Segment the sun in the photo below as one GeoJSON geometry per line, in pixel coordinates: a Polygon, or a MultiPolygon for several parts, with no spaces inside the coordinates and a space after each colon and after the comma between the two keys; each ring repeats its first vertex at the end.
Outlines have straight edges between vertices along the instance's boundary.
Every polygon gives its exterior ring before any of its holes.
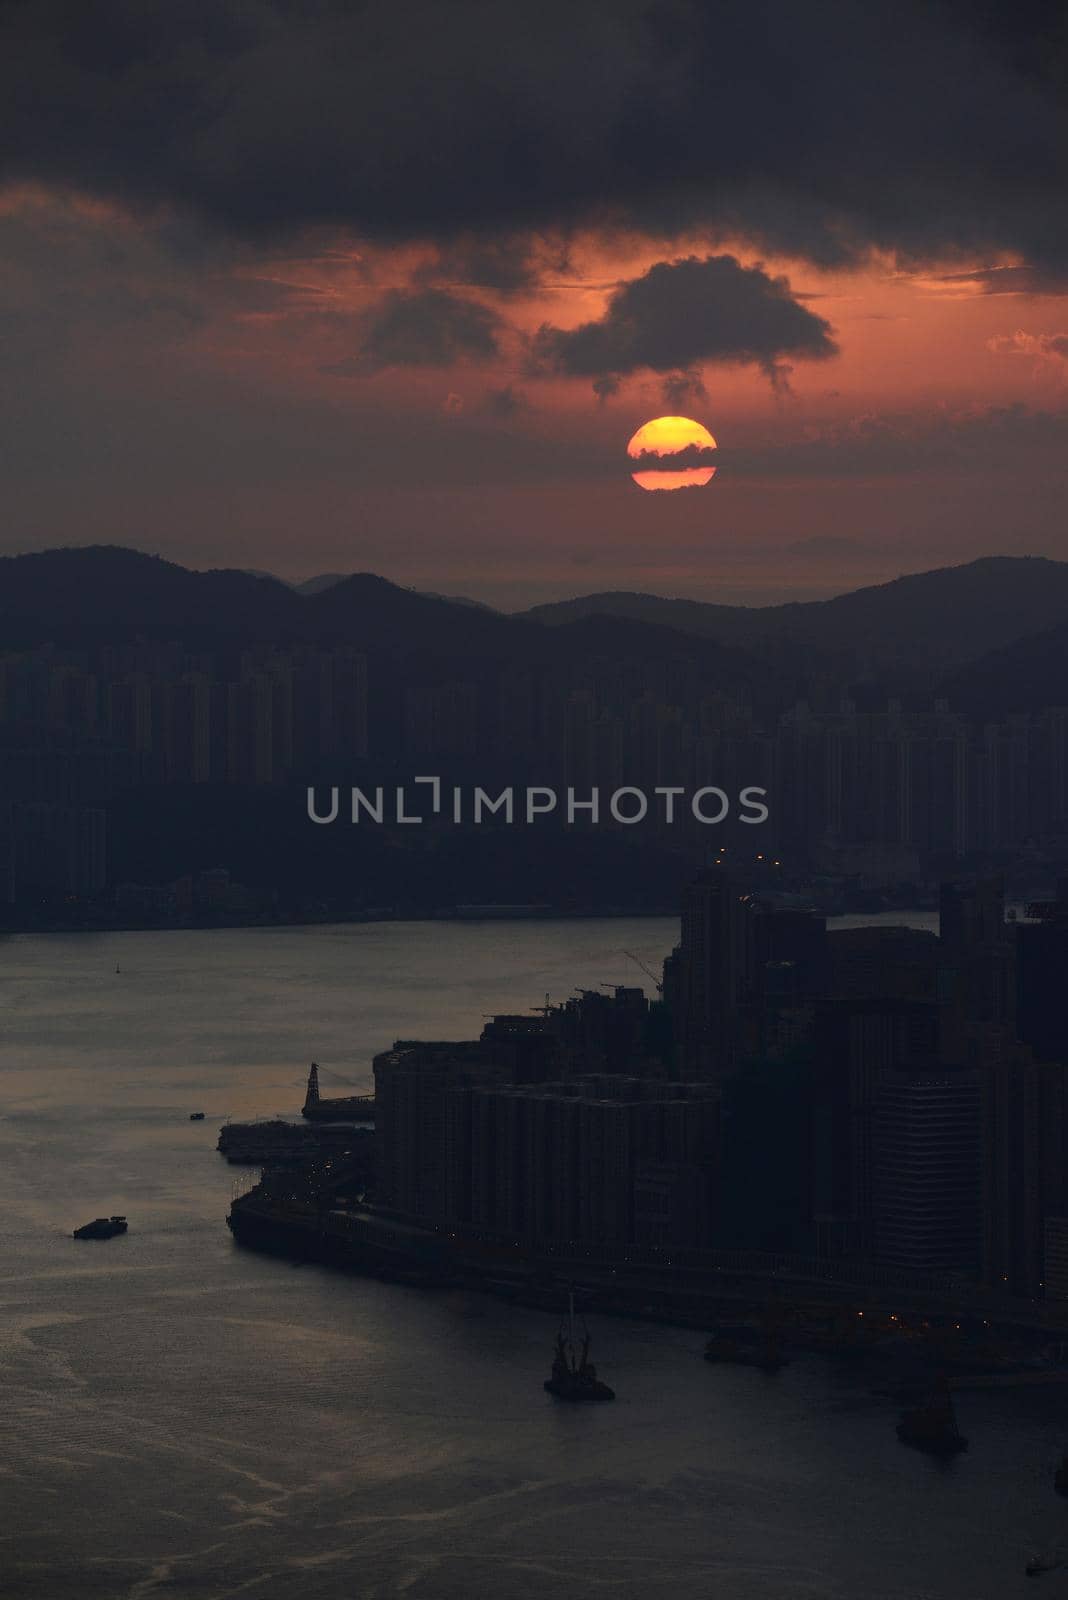
{"type": "Polygon", "coordinates": [[[676,416],[663,416],[648,421],[633,434],[626,448],[629,458],[642,463],[641,470],[631,472],[632,479],[643,490],[672,490],[707,485],[715,474],[717,468],[708,460],[717,447],[716,440],[706,427],[692,419],[676,416]]]}

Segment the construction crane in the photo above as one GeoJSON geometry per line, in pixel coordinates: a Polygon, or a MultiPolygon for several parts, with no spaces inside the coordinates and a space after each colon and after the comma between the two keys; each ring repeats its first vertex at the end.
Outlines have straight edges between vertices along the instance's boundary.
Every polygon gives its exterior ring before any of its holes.
{"type": "Polygon", "coordinates": [[[622,953],[638,966],[653,983],[657,993],[662,995],[663,989],[663,983],[655,974],[645,961],[629,950],[623,950],[622,953]]]}
{"type": "MultiPolygon", "coordinates": [[[[358,1090],[363,1090],[366,1085],[366,1077],[362,1082],[351,1079],[330,1069],[328,1069],[317,1063],[319,1074],[339,1083],[358,1090]]],[[[306,1082],[305,1078],[291,1080],[304,1086],[306,1082]]]]}

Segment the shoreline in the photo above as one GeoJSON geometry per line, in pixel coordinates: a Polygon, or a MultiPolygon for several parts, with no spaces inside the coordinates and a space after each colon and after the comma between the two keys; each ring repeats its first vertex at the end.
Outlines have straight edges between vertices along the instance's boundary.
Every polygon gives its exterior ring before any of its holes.
{"type": "MultiPolygon", "coordinates": [[[[1057,1302],[1001,1301],[980,1286],[867,1283],[829,1276],[821,1280],[731,1259],[737,1252],[710,1252],[724,1258],[711,1285],[708,1267],[663,1277],[664,1265],[629,1269],[579,1256],[527,1255],[469,1242],[462,1261],[449,1241],[459,1237],[382,1214],[369,1213],[370,1230],[337,1212],[321,1215],[277,1209],[258,1201],[254,1189],[232,1201],[226,1220],[236,1245],[293,1260],[315,1261],[331,1268],[434,1291],[456,1289],[484,1293],[533,1310],[556,1312],[567,1284],[582,1292],[587,1309],[599,1314],[707,1331],[726,1313],[735,1317],[741,1305],[770,1312],[804,1308],[817,1317],[847,1310],[849,1319],[913,1300],[912,1316],[982,1318],[1035,1339],[1061,1340],[1068,1329],[1068,1306],[1057,1302]]],[[[981,1370],[963,1365],[956,1374],[963,1387],[1002,1387],[1068,1380],[1068,1367],[981,1370]]],[[[830,1331],[783,1332],[783,1343],[844,1359],[863,1358],[873,1352],[871,1344],[852,1334],[846,1338],[841,1325],[830,1331]]]]}
{"type": "MultiPolygon", "coordinates": [[[[314,927],[433,923],[471,925],[630,920],[679,920],[677,903],[656,907],[545,907],[527,912],[517,907],[420,908],[402,911],[379,907],[365,913],[329,913],[288,917],[238,914],[224,917],[175,919],[21,920],[9,923],[0,922],[0,938],[19,935],[199,932],[264,929],[281,930],[314,927]]],[[[876,895],[866,905],[836,903],[824,909],[814,897],[798,896],[830,922],[852,917],[909,918],[937,916],[937,903],[888,904],[876,895]]]]}
{"type": "MultiPolygon", "coordinates": [[[[568,921],[634,920],[678,920],[678,907],[655,909],[613,907],[605,909],[578,909],[554,908],[527,915],[516,913],[506,916],[489,911],[483,916],[469,911],[424,909],[386,914],[337,914],[284,918],[237,916],[230,918],[171,920],[60,921],[50,920],[0,925],[0,938],[18,935],[201,932],[266,929],[283,930],[311,927],[378,925],[427,922],[473,924],[530,923],[568,921]]],[[[903,909],[901,915],[917,914],[903,909]]]]}

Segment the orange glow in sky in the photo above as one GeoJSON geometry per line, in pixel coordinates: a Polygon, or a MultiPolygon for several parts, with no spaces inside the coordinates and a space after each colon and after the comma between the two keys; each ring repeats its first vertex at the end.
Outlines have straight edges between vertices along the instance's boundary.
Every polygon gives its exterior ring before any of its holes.
{"type": "Polygon", "coordinates": [[[615,294],[663,261],[727,251],[747,267],[758,259],[746,239],[585,234],[531,244],[531,277],[502,290],[427,242],[379,243],[338,232],[268,248],[258,240],[219,246],[211,272],[175,250],[163,224],[112,202],[26,186],[0,190],[1,291],[24,332],[14,386],[27,445],[4,484],[8,524],[27,547],[46,546],[61,528],[80,541],[137,543],[149,523],[161,555],[198,565],[265,566],[297,580],[312,571],[375,570],[396,581],[510,606],[618,587],[753,604],[824,595],[988,553],[1068,555],[1062,516],[1068,388],[1064,295],[1014,257],[932,260],[915,270],[880,254],[833,270],[761,252],[762,269],[830,324],[840,353],[827,360],[693,360],[692,368],[634,365],[623,327],[607,324],[615,294]],[[543,326],[562,336],[602,325],[612,384],[596,389],[590,371],[531,361],[543,326]],[[693,417],[659,416],[684,404],[730,420],[722,445],[693,417]],[[707,486],[715,475],[716,540],[708,540],[708,497],[630,492],[707,486]],[[82,441],[46,479],[35,466],[68,438],[82,441]],[[220,496],[227,497],[225,548],[219,548],[220,496]],[[314,538],[293,540],[295,526],[315,528],[314,538]],[[59,327],[55,305],[72,308],[59,327]]]}

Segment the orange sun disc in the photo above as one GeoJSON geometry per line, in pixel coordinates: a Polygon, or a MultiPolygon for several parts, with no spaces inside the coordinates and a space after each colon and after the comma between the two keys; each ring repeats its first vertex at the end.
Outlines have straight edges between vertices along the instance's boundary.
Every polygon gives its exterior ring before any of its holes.
{"type": "Polygon", "coordinates": [[[675,416],[663,416],[648,421],[634,433],[627,446],[627,455],[641,466],[631,474],[633,482],[644,490],[659,491],[702,486],[711,481],[717,469],[710,459],[717,448],[716,440],[706,427],[692,419],[675,416]]]}

